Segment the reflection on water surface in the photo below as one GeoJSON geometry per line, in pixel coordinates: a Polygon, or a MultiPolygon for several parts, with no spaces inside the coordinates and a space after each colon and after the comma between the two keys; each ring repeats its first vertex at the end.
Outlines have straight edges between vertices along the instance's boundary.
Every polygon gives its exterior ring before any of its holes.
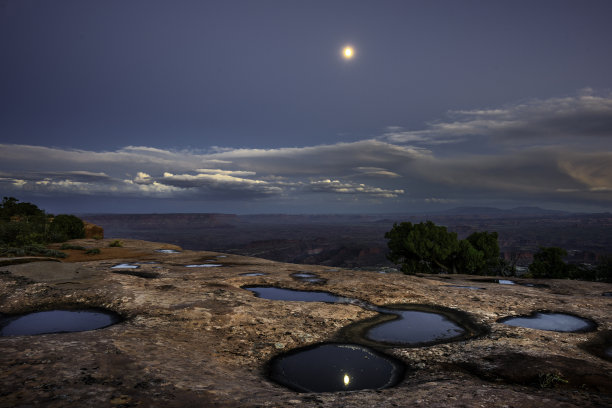
{"type": "Polygon", "coordinates": [[[122,319],[116,313],[94,310],[53,310],[49,311],[36,312],[14,317],[7,317],[0,319],[0,336],[33,335],[51,333],[76,332],[92,330],[106,327],[118,322],[122,319]]]}
{"type": "Polygon", "coordinates": [[[275,381],[292,389],[303,392],[329,392],[387,388],[396,384],[402,379],[404,371],[403,364],[390,357],[363,346],[347,344],[324,344],[302,349],[297,349],[286,355],[275,358],[270,364],[270,377],[275,381]]]}

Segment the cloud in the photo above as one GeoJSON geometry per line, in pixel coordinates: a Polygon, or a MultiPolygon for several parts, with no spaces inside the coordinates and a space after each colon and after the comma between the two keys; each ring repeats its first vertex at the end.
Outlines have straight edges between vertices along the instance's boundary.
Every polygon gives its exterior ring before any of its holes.
{"type": "Polygon", "coordinates": [[[274,196],[285,197],[297,194],[321,193],[362,197],[393,198],[403,193],[402,188],[388,188],[361,182],[360,178],[378,177],[383,179],[400,178],[400,171],[428,154],[425,150],[391,144],[375,140],[366,140],[351,143],[276,149],[213,149],[209,152],[171,151],[148,147],[129,146],[113,152],[100,152],[21,145],[2,145],[0,156],[4,167],[18,169],[0,174],[4,181],[20,191],[81,194],[134,195],[169,197],[174,195],[211,200],[222,198],[236,198],[251,199],[274,196]],[[335,180],[326,184],[320,180],[335,180]],[[19,170],[28,167],[35,170],[19,170]]]}
{"type": "Polygon", "coordinates": [[[21,191],[60,196],[95,195],[102,197],[132,197],[177,198],[207,202],[219,200],[246,203],[261,200],[272,203],[309,202],[325,203],[340,200],[381,205],[368,211],[381,211],[386,203],[437,205],[459,205],[480,200],[509,200],[524,203],[552,202],[560,206],[570,202],[609,208],[612,204],[612,96],[585,91],[574,96],[531,101],[487,109],[454,111],[449,114],[451,120],[439,121],[422,130],[412,131],[390,126],[381,138],[313,146],[266,149],[238,149],[213,147],[206,150],[168,150],[143,146],[130,146],[114,151],[93,151],[22,145],[0,145],[0,186],[4,192],[18,196],[21,191]]]}
{"type": "MultiPolygon", "coordinates": [[[[450,111],[449,120],[430,123],[427,128],[420,130],[406,130],[396,126],[387,128],[381,139],[394,143],[407,143],[431,145],[462,142],[476,136],[482,136],[497,142],[532,145],[540,143],[558,145],[561,141],[565,144],[584,144],[585,139],[599,139],[604,143],[608,143],[612,137],[612,94],[596,95],[592,90],[586,89],[576,95],[549,99],[536,99],[499,108],[450,111]]],[[[593,140],[586,143],[587,148],[593,146],[593,140]]]]}
{"type": "Polygon", "coordinates": [[[395,198],[404,193],[404,191],[400,189],[394,190],[389,190],[376,187],[368,186],[364,184],[359,184],[342,182],[338,180],[333,180],[327,179],[325,180],[311,181],[309,185],[309,190],[317,192],[331,192],[343,194],[364,195],[380,198],[395,198]]]}
{"type": "Polygon", "coordinates": [[[266,181],[242,178],[233,176],[222,172],[215,174],[200,173],[195,175],[189,174],[182,174],[176,175],[171,173],[165,172],[162,177],[157,179],[159,183],[179,188],[202,189],[227,192],[232,191],[239,191],[243,193],[278,194],[282,192],[281,188],[266,181]]]}
{"type": "Polygon", "coordinates": [[[382,177],[393,178],[402,177],[399,174],[384,168],[376,167],[358,167],[354,169],[359,175],[375,177],[382,177]]]}
{"type": "Polygon", "coordinates": [[[341,143],[326,145],[271,149],[237,149],[211,154],[210,158],[228,160],[238,168],[265,174],[293,176],[314,176],[323,174],[330,176],[346,176],[354,172],[353,169],[360,167],[375,167],[400,169],[430,154],[429,150],[410,146],[401,146],[382,141],[372,139],[348,143],[341,143]]]}

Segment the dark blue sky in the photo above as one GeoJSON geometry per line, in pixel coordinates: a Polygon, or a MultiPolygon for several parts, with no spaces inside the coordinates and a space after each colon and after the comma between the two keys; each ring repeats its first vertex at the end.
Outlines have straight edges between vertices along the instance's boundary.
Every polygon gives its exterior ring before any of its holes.
{"type": "Polygon", "coordinates": [[[542,205],[556,208],[606,210],[612,207],[612,142],[612,30],[610,1],[190,1],[55,1],[0,0],[0,140],[2,147],[0,186],[4,194],[45,203],[55,210],[102,211],[112,199],[113,211],[211,211],[266,212],[410,211],[462,205],[542,205]],[[357,51],[353,60],[343,60],[340,50],[348,43],[357,51]]]}

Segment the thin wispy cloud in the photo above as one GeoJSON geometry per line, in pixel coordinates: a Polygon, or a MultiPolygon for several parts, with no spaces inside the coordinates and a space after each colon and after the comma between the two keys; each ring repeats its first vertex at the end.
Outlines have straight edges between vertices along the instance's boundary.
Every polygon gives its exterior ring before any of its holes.
{"type": "Polygon", "coordinates": [[[460,203],[490,198],[527,202],[544,200],[553,203],[575,202],[603,207],[612,205],[612,149],[608,146],[612,133],[612,96],[597,96],[592,92],[584,91],[572,97],[532,101],[498,108],[451,112],[454,121],[435,123],[424,130],[409,132],[393,127],[380,138],[323,145],[269,149],[230,148],[203,150],[170,150],[144,146],[129,146],[113,151],[94,151],[7,144],[0,146],[0,187],[9,194],[102,195],[116,197],[132,197],[187,198],[204,202],[227,200],[239,202],[271,199],[308,201],[311,196],[326,196],[333,200],[359,200],[385,208],[385,203],[397,205],[419,202],[428,205],[460,203]],[[488,144],[488,150],[481,149],[470,140],[488,144]]]}
{"type": "Polygon", "coordinates": [[[536,99],[499,108],[450,111],[449,120],[432,123],[422,130],[406,130],[400,127],[391,127],[382,135],[382,139],[393,143],[433,145],[464,142],[472,137],[479,136],[487,138],[492,143],[529,145],[540,144],[562,144],[580,145],[585,149],[593,149],[600,145],[595,139],[609,140],[612,136],[612,94],[596,95],[591,89],[586,89],[574,96],[545,99],[536,99]]]}

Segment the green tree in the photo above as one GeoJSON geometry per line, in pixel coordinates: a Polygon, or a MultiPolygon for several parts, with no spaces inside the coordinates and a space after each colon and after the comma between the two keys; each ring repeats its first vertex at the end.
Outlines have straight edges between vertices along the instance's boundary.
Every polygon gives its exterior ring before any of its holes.
{"type": "Polygon", "coordinates": [[[407,274],[413,274],[419,272],[449,271],[452,262],[451,255],[457,251],[459,244],[456,233],[448,232],[446,227],[435,225],[431,220],[424,223],[414,224],[409,222],[395,223],[392,229],[385,234],[389,249],[388,259],[401,266],[401,270],[407,274]]]}
{"type": "Polygon", "coordinates": [[[534,259],[529,268],[529,273],[535,278],[555,278],[560,279],[569,277],[570,268],[568,266],[562,259],[567,256],[567,251],[564,249],[556,247],[540,247],[539,251],[534,255],[534,259]]]}
{"type": "Polygon", "coordinates": [[[44,211],[39,209],[36,205],[26,202],[20,203],[15,197],[4,197],[0,206],[0,245],[5,246],[21,246],[37,244],[41,243],[45,241],[48,224],[47,216],[44,211]]]}
{"type": "Polygon", "coordinates": [[[83,221],[74,215],[67,215],[64,214],[55,216],[51,223],[49,231],[50,240],[56,242],[62,242],[70,239],[83,238],[85,234],[83,221]]]}
{"type": "Polygon", "coordinates": [[[469,242],[474,249],[482,253],[482,262],[477,269],[470,273],[475,273],[488,275],[489,274],[496,274],[501,269],[500,256],[500,250],[498,242],[498,232],[490,232],[485,231],[483,232],[475,232],[466,238],[466,241],[469,242]]]}
{"type": "Polygon", "coordinates": [[[453,272],[456,272],[472,274],[480,274],[485,268],[487,262],[483,251],[476,248],[467,240],[461,240],[458,244],[458,248],[453,257],[453,272]]]}
{"type": "Polygon", "coordinates": [[[606,255],[601,258],[598,264],[595,269],[596,275],[596,280],[606,282],[612,283],[612,255],[606,255]]]}
{"type": "Polygon", "coordinates": [[[31,218],[43,217],[45,216],[45,212],[32,203],[24,202],[19,202],[19,200],[13,197],[3,197],[2,203],[0,205],[0,220],[8,222],[14,217],[27,220],[31,218]]]}

